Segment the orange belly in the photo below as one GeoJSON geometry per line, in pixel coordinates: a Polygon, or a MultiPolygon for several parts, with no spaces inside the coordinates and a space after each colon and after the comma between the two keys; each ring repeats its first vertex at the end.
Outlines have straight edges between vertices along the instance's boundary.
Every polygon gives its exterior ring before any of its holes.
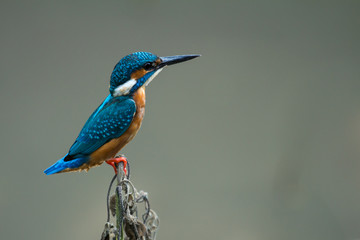
{"type": "Polygon", "coordinates": [[[88,170],[92,167],[97,166],[101,164],[105,161],[109,159],[114,157],[122,148],[134,138],[140,128],[144,116],[145,108],[145,87],[140,87],[134,94],[133,98],[136,104],[136,112],[130,125],[128,129],[119,138],[113,139],[98,149],[90,155],[90,159],[88,163],[83,164],[80,168],[75,170],[88,170]]]}

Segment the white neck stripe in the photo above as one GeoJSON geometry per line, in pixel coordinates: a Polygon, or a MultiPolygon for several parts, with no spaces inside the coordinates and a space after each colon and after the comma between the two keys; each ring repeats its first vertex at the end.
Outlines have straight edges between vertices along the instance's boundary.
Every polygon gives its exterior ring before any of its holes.
{"type": "Polygon", "coordinates": [[[123,84],[116,87],[113,93],[113,96],[116,97],[126,95],[129,93],[132,88],[137,82],[135,79],[131,79],[129,80],[123,84]]]}
{"type": "Polygon", "coordinates": [[[161,72],[163,68],[159,68],[161,69],[156,70],[154,74],[146,81],[144,85],[147,86],[157,75],[161,72]]]}
{"type": "MultiPolygon", "coordinates": [[[[137,82],[137,80],[135,79],[131,79],[129,80],[121,85],[120,85],[114,89],[113,96],[116,97],[125,95],[129,94],[130,91],[137,82]]],[[[156,70],[149,78],[145,83],[144,85],[146,86],[161,72],[163,68],[159,68],[161,69],[156,70]]]]}

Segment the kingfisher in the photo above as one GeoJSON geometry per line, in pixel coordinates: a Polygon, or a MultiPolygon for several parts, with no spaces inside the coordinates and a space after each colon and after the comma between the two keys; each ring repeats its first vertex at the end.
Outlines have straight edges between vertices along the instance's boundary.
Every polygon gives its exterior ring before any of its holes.
{"type": "Polygon", "coordinates": [[[128,143],[134,138],[140,128],[144,116],[145,106],[145,87],[162,71],[164,67],[193,59],[200,56],[196,54],[160,57],[148,52],[136,52],[122,58],[115,66],[110,78],[110,93],[97,109],[95,110],[86,122],[75,141],[66,155],[43,172],[48,175],[65,172],[87,171],[91,168],[100,165],[105,161],[114,166],[111,160],[115,161],[119,160],[113,157],[128,143]]]}

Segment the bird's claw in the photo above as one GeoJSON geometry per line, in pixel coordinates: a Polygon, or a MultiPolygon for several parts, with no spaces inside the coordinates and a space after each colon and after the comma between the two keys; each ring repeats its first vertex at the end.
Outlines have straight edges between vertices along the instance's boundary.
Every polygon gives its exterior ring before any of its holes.
{"type": "Polygon", "coordinates": [[[121,156],[119,157],[112,158],[106,161],[107,164],[111,165],[114,169],[114,170],[117,175],[117,168],[119,163],[122,162],[123,164],[123,170],[126,176],[127,172],[127,158],[123,156],[121,156]]]}

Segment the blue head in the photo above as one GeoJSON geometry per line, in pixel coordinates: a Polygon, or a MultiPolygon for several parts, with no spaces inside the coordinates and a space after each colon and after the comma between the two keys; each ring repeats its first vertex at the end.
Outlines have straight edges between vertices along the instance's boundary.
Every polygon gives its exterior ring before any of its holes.
{"type": "Polygon", "coordinates": [[[111,76],[110,85],[110,93],[114,96],[119,96],[130,95],[145,84],[146,85],[161,71],[163,67],[173,64],[189,60],[201,55],[185,55],[166,57],[158,57],[152,53],[146,52],[136,52],[122,58],[115,66],[111,76]]]}

